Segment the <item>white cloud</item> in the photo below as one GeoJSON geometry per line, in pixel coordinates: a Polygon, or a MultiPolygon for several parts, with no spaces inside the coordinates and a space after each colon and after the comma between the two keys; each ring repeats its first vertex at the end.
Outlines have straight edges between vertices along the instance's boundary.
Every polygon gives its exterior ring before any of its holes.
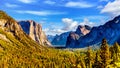
{"type": "Polygon", "coordinates": [[[71,31],[75,31],[79,24],[80,25],[88,25],[92,27],[93,25],[94,27],[94,23],[89,21],[89,20],[85,18],[83,22],[74,21],[73,19],[68,18],[64,18],[62,19],[63,27],[58,26],[60,25],[55,25],[56,27],[51,26],[51,27],[43,29],[43,32],[44,30],[46,34],[49,35],[54,35],[58,34],[58,35],[65,32],[71,31]]]}
{"type": "Polygon", "coordinates": [[[23,3],[31,3],[35,2],[35,0],[17,0],[23,3]]]}
{"type": "Polygon", "coordinates": [[[52,11],[37,11],[25,10],[27,11],[16,10],[15,12],[23,14],[30,14],[42,16],[53,15],[54,15],[67,14],[66,12],[62,12],[52,11]]]}
{"type": "Polygon", "coordinates": [[[87,8],[95,6],[86,2],[75,2],[69,1],[71,2],[68,2],[64,5],[67,7],[80,8],[87,8]]]}
{"type": "Polygon", "coordinates": [[[58,35],[62,33],[67,32],[61,29],[51,29],[47,28],[43,30],[46,34],[47,35],[54,35],[58,34],[58,35]]]}
{"type": "Polygon", "coordinates": [[[5,6],[10,8],[14,8],[19,7],[18,5],[14,4],[6,3],[5,6]]]}
{"type": "Polygon", "coordinates": [[[48,0],[44,1],[45,4],[54,5],[56,2],[48,0]]]}
{"type": "Polygon", "coordinates": [[[113,2],[108,2],[107,6],[106,4],[105,6],[101,11],[101,13],[105,13],[109,14],[113,16],[116,16],[120,14],[120,0],[116,0],[113,2]]]}
{"type": "Polygon", "coordinates": [[[78,22],[76,21],[71,20],[73,19],[67,18],[63,18],[62,21],[63,22],[65,26],[64,26],[63,30],[69,31],[73,30],[78,26],[78,22]]]}
{"type": "Polygon", "coordinates": [[[62,20],[63,26],[60,26],[56,24],[55,27],[53,26],[50,27],[45,29],[44,30],[47,35],[54,35],[58,34],[58,35],[65,32],[69,31],[73,31],[76,30],[77,26],[78,26],[78,22],[76,21],[71,20],[73,19],[67,18],[63,18],[62,20]]]}
{"type": "Polygon", "coordinates": [[[84,18],[84,21],[79,24],[82,25],[88,25],[92,27],[96,24],[92,22],[91,22],[86,18],[84,18]]]}

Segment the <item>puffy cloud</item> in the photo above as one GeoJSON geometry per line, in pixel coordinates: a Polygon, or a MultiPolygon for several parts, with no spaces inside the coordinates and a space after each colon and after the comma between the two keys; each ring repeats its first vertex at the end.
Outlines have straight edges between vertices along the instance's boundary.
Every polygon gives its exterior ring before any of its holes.
{"type": "Polygon", "coordinates": [[[105,13],[109,14],[113,16],[116,16],[120,14],[120,0],[116,0],[112,2],[108,2],[107,6],[106,4],[105,6],[101,11],[101,13],[105,13]]]}
{"type": "Polygon", "coordinates": [[[95,5],[85,2],[76,2],[70,1],[65,4],[66,7],[79,8],[86,8],[93,7],[95,5]]]}
{"type": "Polygon", "coordinates": [[[65,25],[63,29],[64,30],[69,31],[67,30],[71,31],[69,30],[73,30],[78,26],[78,22],[76,21],[71,20],[73,19],[67,18],[63,18],[62,21],[65,25]]]}
{"type": "Polygon", "coordinates": [[[64,32],[67,32],[61,29],[55,29],[57,28],[53,29],[47,28],[43,30],[46,34],[47,35],[54,35],[58,34],[58,35],[64,32]]]}
{"type": "Polygon", "coordinates": [[[27,11],[16,10],[17,13],[26,14],[30,14],[42,16],[53,15],[54,15],[67,14],[66,12],[59,12],[55,11],[57,12],[53,11],[37,11],[25,10],[27,11]]]}
{"type": "MultiPolygon", "coordinates": [[[[91,26],[91,27],[95,25],[92,21],[91,23],[86,17],[83,21],[83,22],[74,21],[73,19],[67,18],[63,18],[62,21],[63,25],[62,23],[63,26],[60,27],[60,25],[53,25],[55,26],[49,25],[52,26],[44,29],[42,30],[48,35],[54,35],[58,34],[58,35],[65,32],[71,31],[75,31],[79,24],[80,25],[87,25],[91,26]]],[[[45,24],[45,23],[44,22],[44,24],[45,24]]]]}
{"type": "Polygon", "coordinates": [[[92,27],[96,24],[92,22],[91,22],[86,18],[84,18],[84,21],[79,24],[82,25],[88,25],[92,27]]]}
{"type": "Polygon", "coordinates": [[[52,27],[52,26],[48,28],[44,29],[45,33],[48,35],[54,35],[59,34],[70,31],[75,31],[79,24],[80,25],[87,25],[91,26],[91,27],[95,25],[95,23],[91,22],[86,18],[82,21],[84,22],[73,21],[75,20],[68,18],[64,18],[62,19],[63,25],[63,27],[58,26],[60,25],[54,25],[57,27],[52,27]]]}
{"type": "Polygon", "coordinates": [[[19,7],[18,5],[14,4],[6,3],[5,6],[10,8],[14,8],[19,7]]]}

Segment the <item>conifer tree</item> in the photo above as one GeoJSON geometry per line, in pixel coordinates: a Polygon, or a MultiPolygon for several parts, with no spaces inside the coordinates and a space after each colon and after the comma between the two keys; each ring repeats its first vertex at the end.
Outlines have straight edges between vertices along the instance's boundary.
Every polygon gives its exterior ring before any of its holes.
{"type": "Polygon", "coordinates": [[[119,56],[118,55],[120,51],[119,48],[119,44],[116,42],[113,46],[113,47],[115,51],[115,56],[116,62],[118,60],[119,56]]]}
{"type": "Polygon", "coordinates": [[[114,51],[113,47],[112,45],[109,49],[110,53],[110,58],[113,59],[114,51]]]}
{"type": "Polygon", "coordinates": [[[118,61],[119,57],[120,56],[118,56],[120,52],[119,45],[117,42],[111,47],[110,48],[111,54],[111,58],[114,60],[111,62],[115,62],[118,61]]]}
{"type": "Polygon", "coordinates": [[[107,40],[105,39],[103,39],[102,42],[100,49],[100,53],[101,61],[103,63],[101,63],[103,67],[101,68],[106,68],[109,63],[110,56],[109,51],[109,47],[107,43],[107,40]]]}
{"type": "Polygon", "coordinates": [[[100,55],[98,51],[97,50],[94,63],[92,67],[95,68],[101,68],[100,55]]]}
{"type": "Polygon", "coordinates": [[[81,59],[80,62],[81,68],[86,68],[85,63],[83,59],[81,59]]]}
{"type": "Polygon", "coordinates": [[[88,51],[87,51],[85,60],[86,66],[86,68],[92,68],[92,63],[93,59],[92,54],[92,49],[91,51],[90,47],[88,47],[88,51]]]}

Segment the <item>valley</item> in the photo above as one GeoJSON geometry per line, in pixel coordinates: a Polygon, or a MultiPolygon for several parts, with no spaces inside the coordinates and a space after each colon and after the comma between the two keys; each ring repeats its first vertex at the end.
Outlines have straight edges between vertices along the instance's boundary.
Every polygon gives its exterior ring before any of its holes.
{"type": "MultiPolygon", "coordinates": [[[[63,40],[58,36],[58,38],[60,38],[58,42],[59,42],[63,41],[64,39],[67,40],[67,46],[63,49],[61,49],[61,47],[56,48],[50,44],[51,43],[47,40],[46,36],[42,30],[42,27],[34,22],[34,21],[22,21],[22,23],[19,23],[10,16],[3,11],[0,11],[0,68],[112,68],[114,67],[119,68],[120,66],[120,59],[119,55],[120,55],[119,35],[120,16],[116,17],[112,20],[108,22],[104,25],[97,27],[90,28],[89,26],[78,26],[78,30],[77,28],[76,32],[69,32],[62,35],[60,36],[65,36],[65,38],[62,38],[63,40]],[[25,29],[26,26],[29,25],[28,28],[30,29],[25,29]],[[99,46],[97,47],[96,42],[97,43],[99,43],[99,46]],[[96,46],[91,46],[91,44],[92,42],[92,45],[96,45],[96,46]],[[88,40],[90,39],[93,40],[93,41],[88,40]],[[32,25],[30,25],[31,23],[32,22],[32,25]],[[50,45],[46,44],[49,43],[50,45]],[[79,43],[80,45],[76,44],[79,43]],[[104,31],[105,33],[105,34],[103,33],[104,31]],[[88,37],[90,38],[85,38],[88,37]],[[106,39],[103,38],[105,37],[106,39]],[[67,37],[66,35],[67,33],[67,37]],[[69,40],[70,38],[70,42],[69,40]],[[95,40],[95,44],[94,42],[95,40]]],[[[65,44],[65,40],[64,42],[61,44],[65,44]]]]}

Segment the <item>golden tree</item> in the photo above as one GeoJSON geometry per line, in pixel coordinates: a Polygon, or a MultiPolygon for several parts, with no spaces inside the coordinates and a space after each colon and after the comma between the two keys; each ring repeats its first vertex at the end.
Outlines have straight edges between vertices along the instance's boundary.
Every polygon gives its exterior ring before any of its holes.
{"type": "Polygon", "coordinates": [[[111,58],[112,59],[114,60],[111,62],[117,62],[119,59],[119,52],[120,54],[119,44],[116,42],[111,48],[110,46],[111,58]]]}
{"type": "Polygon", "coordinates": [[[96,54],[94,63],[92,67],[95,68],[101,68],[101,61],[100,63],[101,59],[100,61],[100,54],[98,50],[96,53],[96,54]]]}
{"type": "Polygon", "coordinates": [[[92,49],[91,51],[90,47],[88,47],[88,51],[87,51],[85,59],[86,67],[88,68],[92,68],[93,57],[92,56],[92,49]]]}
{"type": "Polygon", "coordinates": [[[109,51],[109,47],[107,43],[107,40],[105,39],[103,39],[102,42],[100,49],[100,55],[102,64],[101,62],[102,66],[102,68],[106,68],[109,63],[110,56],[109,51]]]}

